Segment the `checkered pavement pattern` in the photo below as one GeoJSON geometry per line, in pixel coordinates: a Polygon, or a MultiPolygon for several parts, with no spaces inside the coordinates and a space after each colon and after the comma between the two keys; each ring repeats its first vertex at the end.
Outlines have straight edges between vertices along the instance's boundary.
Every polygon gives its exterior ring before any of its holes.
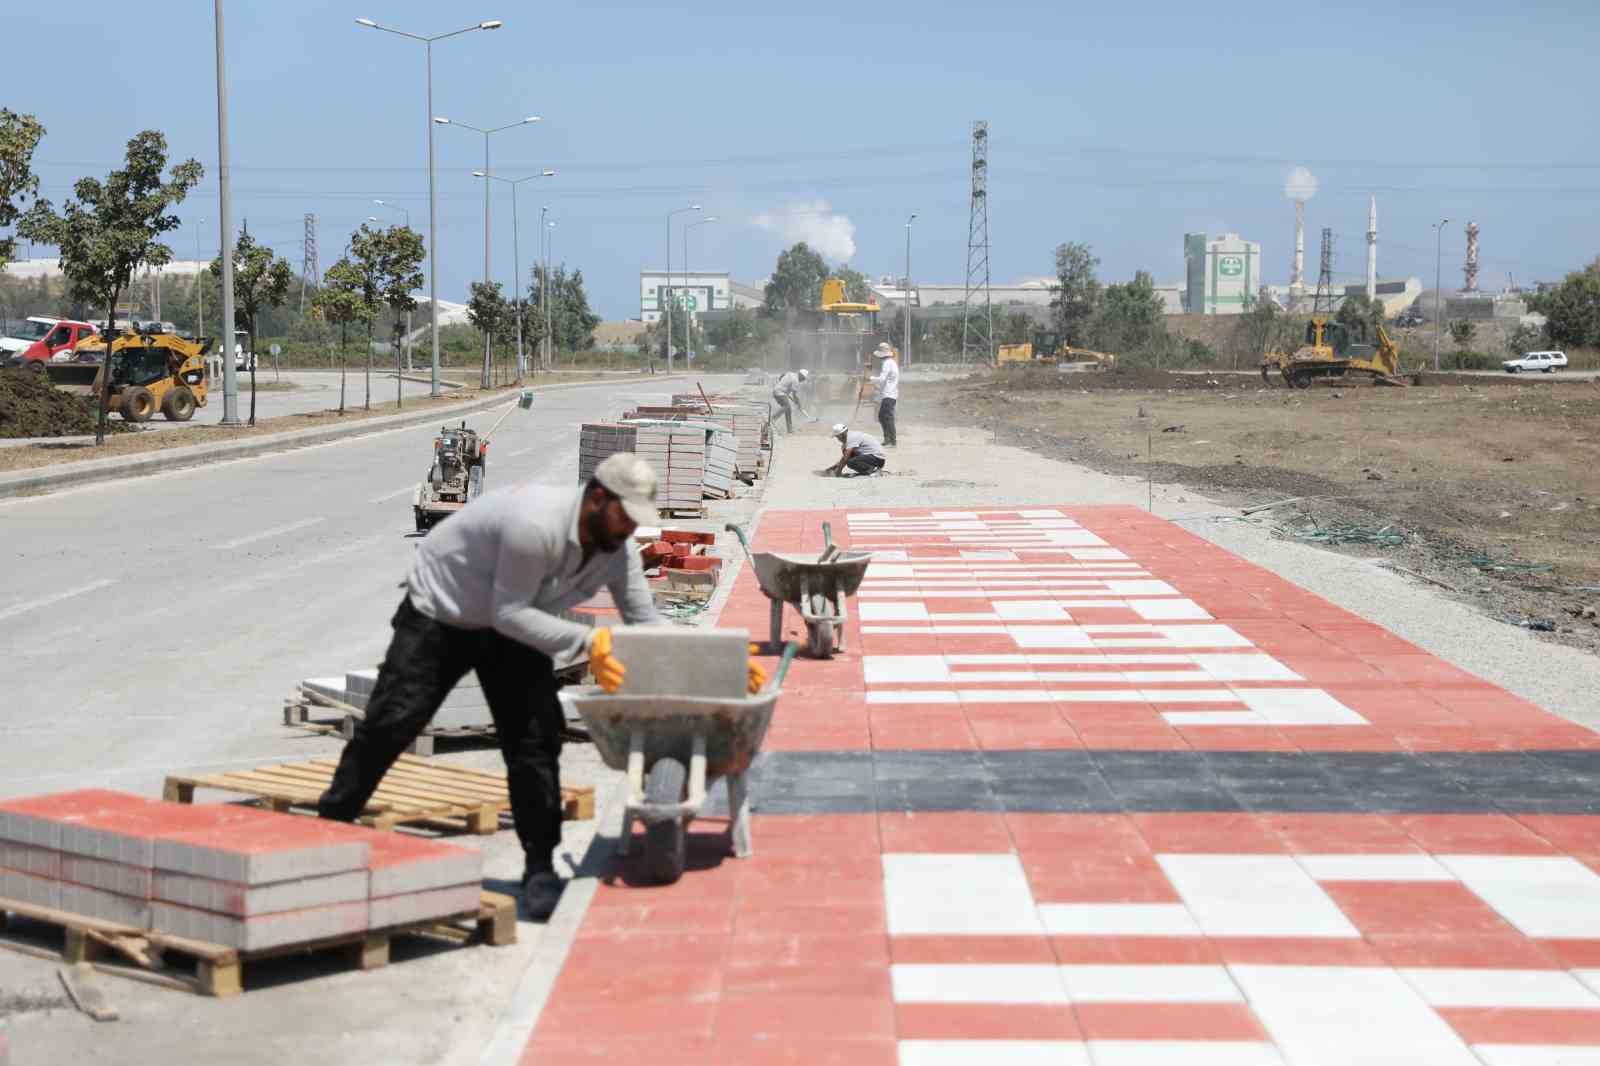
{"type": "MultiPolygon", "coordinates": [[[[838,657],[795,664],[754,777],[755,856],[728,859],[717,817],[696,823],[687,875],[670,888],[642,884],[625,862],[599,890],[523,1059],[528,1063],[623,1061],[966,1066],[1253,1066],[1257,1064],[1478,1064],[1482,1066],[1600,1066],[1600,739],[1170,524],[1132,508],[1040,508],[770,513],[762,518],[756,550],[818,552],[825,520],[843,544],[876,552],[838,657]]],[[[745,571],[718,623],[765,634],[767,604],[745,571]]]]}

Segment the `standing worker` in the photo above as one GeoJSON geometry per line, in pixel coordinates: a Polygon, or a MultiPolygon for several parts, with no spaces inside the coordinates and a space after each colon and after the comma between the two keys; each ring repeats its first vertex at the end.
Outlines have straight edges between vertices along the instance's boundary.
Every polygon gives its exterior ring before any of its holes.
{"type": "Polygon", "coordinates": [[[880,442],[864,432],[848,430],[846,425],[839,423],[832,426],[832,435],[841,442],[841,456],[838,462],[824,472],[830,475],[842,478],[847,467],[855,476],[873,475],[884,468],[887,457],[880,442]]]}
{"type": "Polygon", "coordinates": [[[774,401],[782,411],[785,419],[787,432],[793,433],[792,408],[798,408],[801,414],[813,422],[817,420],[806,411],[800,398],[800,385],[809,379],[809,372],[803,368],[799,370],[787,372],[780,376],[774,388],[772,395],[774,401]]]}
{"type": "MultiPolygon", "coordinates": [[[[589,600],[602,585],[609,589],[625,624],[660,623],[631,538],[638,524],[656,521],[656,473],[642,458],[626,453],[608,456],[585,485],[569,489],[530,484],[480,497],[432,533],[418,548],[406,584],[407,592],[391,621],[394,632],[367,707],[317,808],[321,817],[347,822],[358,817],[396,758],[418,737],[464,673],[475,670],[486,698],[507,767],[509,796],[516,831],[525,853],[524,896],[529,916],[542,921],[554,911],[565,883],[555,872],[551,855],[562,839],[559,763],[564,716],[558,701],[552,661],[573,659],[587,649],[592,674],[607,692],[618,688],[625,670],[611,654],[611,631],[563,619],[559,612],[589,600]]],[[[759,668],[752,665],[752,685],[759,687],[759,668]]]]}
{"type": "Polygon", "coordinates": [[[899,368],[892,349],[887,342],[880,342],[873,355],[881,361],[878,374],[871,379],[873,385],[877,388],[879,396],[877,419],[883,431],[883,444],[894,448],[897,444],[895,416],[899,390],[899,368]]]}

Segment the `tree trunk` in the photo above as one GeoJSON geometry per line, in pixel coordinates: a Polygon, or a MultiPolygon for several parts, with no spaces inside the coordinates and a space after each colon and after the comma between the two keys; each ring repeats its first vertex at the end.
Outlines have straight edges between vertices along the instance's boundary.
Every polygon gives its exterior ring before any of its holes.
{"type": "Polygon", "coordinates": [[[346,390],[347,356],[346,342],[347,338],[347,323],[341,321],[340,352],[340,395],[339,412],[342,416],[346,409],[346,390]]]}
{"type": "Polygon", "coordinates": [[[256,329],[255,316],[252,312],[249,317],[248,326],[251,396],[250,401],[250,411],[248,425],[252,427],[256,426],[256,388],[257,384],[256,367],[258,360],[256,348],[256,329]]]}
{"type": "Polygon", "coordinates": [[[400,343],[402,331],[400,320],[397,314],[395,323],[394,340],[394,349],[397,383],[397,410],[403,406],[403,385],[404,381],[400,343]]]}
{"type": "Polygon", "coordinates": [[[112,344],[116,338],[115,319],[115,306],[121,290],[120,286],[113,289],[108,305],[107,324],[107,332],[105,338],[105,350],[101,365],[96,430],[96,446],[103,446],[107,429],[109,398],[109,381],[111,366],[112,344]]]}
{"type": "Polygon", "coordinates": [[[491,343],[490,332],[486,329],[484,333],[484,354],[480,382],[481,388],[488,389],[491,385],[491,343]]]}
{"type": "Polygon", "coordinates": [[[372,324],[369,316],[367,323],[367,345],[365,379],[365,392],[364,409],[371,411],[371,375],[373,362],[372,351],[372,324]]]}

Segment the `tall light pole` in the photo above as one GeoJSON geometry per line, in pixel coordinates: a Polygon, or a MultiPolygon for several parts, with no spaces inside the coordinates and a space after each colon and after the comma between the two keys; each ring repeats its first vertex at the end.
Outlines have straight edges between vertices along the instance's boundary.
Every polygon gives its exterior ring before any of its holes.
{"type": "Polygon", "coordinates": [[[701,210],[701,205],[694,204],[667,213],[666,252],[667,285],[663,294],[664,298],[661,302],[665,304],[667,370],[669,374],[673,368],[671,316],[672,277],[671,260],[671,221],[677,214],[701,210]]]}
{"type": "Polygon", "coordinates": [[[1442,318],[1440,308],[1442,296],[1442,227],[1451,220],[1444,218],[1436,226],[1436,279],[1435,312],[1435,337],[1433,369],[1436,374],[1440,369],[1440,331],[1442,327],[1442,318]]]}
{"type": "MultiPolygon", "coordinates": [[[[406,336],[405,347],[406,369],[408,373],[413,370],[412,353],[412,311],[406,310],[406,336]]],[[[406,230],[411,229],[408,209],[400,206],[391,204],[382,199],[374,199],[372,203],[391,211],[399,212],[404,216],[406,230]]]]}
{"type": "Polygon", "coordinates": [[[219,331],[225,341],[223,348],[224,409],[221,425],[237,427],[240,423],[238,411],[238,382],[233,353],[234,294],[233,285],[233,268],[234,244],[231,229],[231,188],[224,46],[223,0],[214,0],[214,21],[217,86],[219,208],[222,320],[219,331]]]}
{"type": "Polygon", "coordinates": [[[912,224],[918,217],[916,213],[912,213],[905,224],[906,236],[904,310],[905,317],[904,326],[904,339],[905,343],[904,364],[910,367],[912,351],[912,326],[910,305],[911,293],[911,246],[912,224]]]}
{"type": "MultiPolygon", "coordinates": [[[[684,272],[685,288],[690,286],[688,249],[689,247],[689,231],[696,227],[717,221],[716,216],[709,216],[696,222],[686,224],[683,229],[684,272]]],[[[692,351],[694,316],[693,308],[686,307],[686,351],[692,351]]]]}
{"type": "MultiPolygon", "coordinates": [[[[452,125],[482,134],[484,142],[484,153],[483,174],[487,177],[492,177],[489,152],[490,136],[495,133],[542,121],[540,116],[528,116],[519,121],[492,128],[481,128],[462,122],[435,116],[433,122],[440,125],[452,125]]],[[[490,183],[486,180],[484,184],[484,263],[483,282],[486,287],[491,282],[491,233],[490,229],[491,211],[490,183]]],[[[490,384],[491,352],[491,336],[486,332],[481,387],[488,388],[490,384]]]]}
{"type": "Polygon", "coordinates": [[[474,176],[487,181],[494,180],[503,182],[511,186],[513,205],[514,282],[512,291],[516,316],[517,383],[522,384],[526,365],[523,346],[523,302],[521,292],[519,227],[517,209],[517,187],[524,182],[538,178],[555,176],[555,170],[546,169],[537,174],[529,175],[519,179],[509,179],[478,171],[473,172],[474,176]]]}
{"type": "Polygon", "coordinates": [[[554,220],[544,221],[549,208],[545,205],[541,210],[541,245],[543,257],[543,275],[541,283],[541,305],[543,324],[541,343],[543,351],[542,360],[547,370],[553,369],[553,325],[550,312],[550,275],[549,260],[553,239],[551,231],[558,225],[554,220]]]}
{"type": "Polygon", "coordinates": [[[426,69],[428,137],[429,232],[428,236],[431,352],[431,396],[436,398],[441,395],[437,283],[437,207],[435,181],[435,162],[431,65],[431,47],[434,42],[478,30],[497,30],[503,25],[502,20],[487,20],[452,32],[430,36],[418,35],[381,25],[370,19],[358,18],[356,22],[361,26],[379,30],[424,43],[426,55],[426,69]]]}
{"type": "MultiPolygon", "coordinates": [[[[198,305],[196,332],[196,340],[203,336],[204,326],[203,281],[204,269],[197,269],[196,278],[196,290],[198,305]]],[[[203,218],[199,218],[195,229],[196,257],[197,266],[203,262],[201,255],[201,231],[207,221],[203,218]]]]}

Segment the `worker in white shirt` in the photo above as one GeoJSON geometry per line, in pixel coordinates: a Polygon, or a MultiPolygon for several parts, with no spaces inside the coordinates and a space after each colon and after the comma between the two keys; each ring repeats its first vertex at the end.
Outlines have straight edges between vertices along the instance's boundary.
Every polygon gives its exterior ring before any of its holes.
{"type": "MultiPolygon", "coordinates": [[[[553,913],[564,886],[551,861],[562,831],[559,762],[564,716],[558,701],[553,661],[575,659],[587,650],[591,672],[604,690],[616,691],[625,671],[612,654],[611,629],[591,627],[560,617],[561,611],[587,601],[603,586],[609,590],[625,624],[660,623],[632,538],[636,525],[657,521],[654,468],[636,455],[621,452],[603,460],[588,483],[570,488],[528,484],[477,498],[431,533],[415,553],[403,598],[391,621],[394,632],[365,711],[318,806],[321,817],[343,821],[357,819],[397,757],[417,738],[466,671],[477,672],[506,764],[508,791],[515,828],[525,853],[524,898],[529,915],[539,921],[553,913]]],[[[752,692],[765,681],[759,667],[751,662],[752,692]]]]}
{"type": "Polygon", "coordinates": [[[897,443],[895,416],[899,390],[899,368],[892,349],[887,342],[880,342],[873,354],[880,361],[878,373],[871,379],[879,394],[877,419],[882,429],[884,446],[894,447],[897,443]]]}
{"type": "Polygon", "coordinates": [[[881,471],[886,464],[887,456],[878,440],[863,432],[849,430],[843,423],[832,426],[832,434],[841,444],[841,459],[825,472],[835,477],[844,477],[846,468],[855,476],[867,476],[881,471]]]}
{"type": "Polygon", "coordinates": [[[805,368],[800,370],[787,372],[780,376],[774,388],[772,395],[774,401],[782,411],[785,419],[787,432],[793,433],[792,409],[796,408],[811,421],[817,421],[805,409],[800,397],[800,386],[809,379],[809,373],[805,368]]]}

